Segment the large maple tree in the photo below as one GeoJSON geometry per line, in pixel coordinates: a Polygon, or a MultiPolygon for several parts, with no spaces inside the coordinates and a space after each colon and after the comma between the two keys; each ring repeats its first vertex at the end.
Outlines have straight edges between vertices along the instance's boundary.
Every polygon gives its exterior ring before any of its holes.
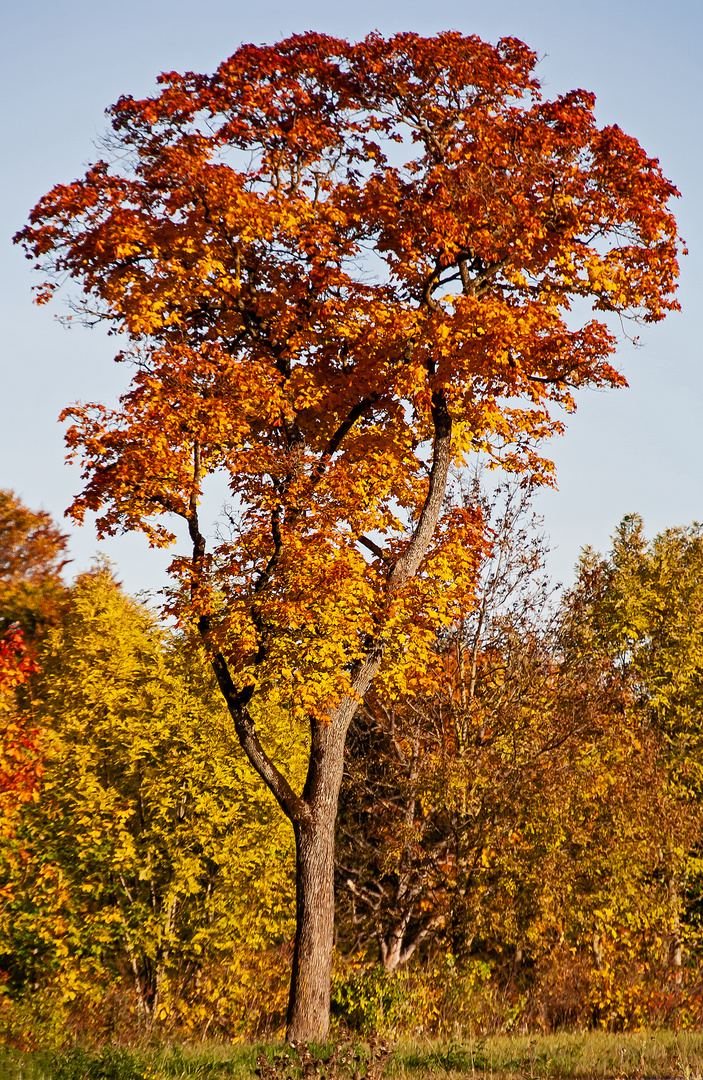
{"type": "Polygon", "coordinates": [[[86,318],[106,320],[122,337],[135,374],[117,409],[79,405],[67,410],[69,447],[83,459],[86,485],[71,507],[76,518],[95,510],[100,533],[138,529],[158,546],[173,541],[168,515],[185,520],[193,551],[172,564],[179,583],[173,606],[182,620],[197,625],[248,757],[292,822],[297,844],[297,931],[288,1023],[290,1039],[320,1038],[328,1032],[333,920],[333,837],[347,728],[359,702],[375,677],[403,691],[425,667],[438,624],[450,622],[471,591],[483,536],[479,513],[452,496],[452,470],[480,451],[510,468],[549,478],[551,465],[537,454],[536,443],[562,426],[549,410],[573,407],[572,388],[625,382],[608,361],[616,342],[600,312],[657,320],[675,305],[677,233],[667,202],[677,192],[638,144],[616,127],[597,128],[592,94],[578,90],[545,102],[534,74],[536,55],[517,39],[503,39],[495,46],[452,32],[433,37],[372,35],[356,44],[309,32],[270,46],[243,46],[212,75],[165,73],[153,98],[121,98],[113,108],[106,153],[80,180],[56,187],[38,203],[19,239],[48,272],[38,298],[46,300],[65,277],[79,282],[86,318]],[[249,708],[253,697],[273,693],[310,727],[309,770],[303,792],[294,791],[259,739],[249,708]],[[206,477],[219,471],[228,477],[232,499],[229,528],[210,544],[197,512],[206,477]]]}

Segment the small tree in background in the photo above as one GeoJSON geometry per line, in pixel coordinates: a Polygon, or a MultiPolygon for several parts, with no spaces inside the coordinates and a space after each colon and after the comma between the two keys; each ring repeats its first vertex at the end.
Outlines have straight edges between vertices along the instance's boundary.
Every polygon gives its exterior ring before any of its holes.
{"type": "Polygon", "coordinates": [[[60,573],[69,561],[67,553],[68,538],[56,527],[47,511],[30,511],[11,490],[0,490],[0,628],[6,629],[16,621],[22,626],[30,647],[56,619],[65,588],[60,573]]]}
{"type": "MultiPolygon", "coordinates": [[[[644,737],[657,740],[661,766],[667,774],[669,790],[699,822],[703,804],[703,726],[700,721],[703,704],[703,530],[699,524],[668,529],[648,541],[642,519],[637,513],[625,516],[613,537],[612,549],[604,558],[589,549],[584,552],[572,596],[579,609],[579,636],[586,637],[591,648],[601,650],[615,666],[629,699],[629,710],[644,737]]],[[[690,916],[688,932],[700,937],[702,884],[700,843],[682,844],[679,828],[663,828],[660,837],[663,879],[668,882],[671,928],[668,957],[675,968],[682,966],[684,924],[690,916]]]]}

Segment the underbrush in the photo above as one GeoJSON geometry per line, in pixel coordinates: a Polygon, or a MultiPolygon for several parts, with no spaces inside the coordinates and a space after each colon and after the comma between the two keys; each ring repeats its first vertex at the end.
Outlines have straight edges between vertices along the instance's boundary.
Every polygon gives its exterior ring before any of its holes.
{"type": "MultiPolygon", "coordinates": [[[[679,969],[616,953],[596,969],[587,955],[555,950],[538,965],[497,964],[475,958],[459,965],[450,954],[440,954],[390,974],[377,966],[337,963],[332,984],[333,1035],[346,1028],[360,1041],[373,1034],[392,1041],[415,1039],[438,1045],[437,1040],[458,1040],[458,1046],[481,1046],[500,1036],[530,1039],[567,1032],[604,1032],[638,1038],[641,1031],[685,1033],[703,1031],[703,974],[694,961],[679,969]]],[[[145,1016],[125,986],[104,990],[96,983],[89,992],[68,994],[57,980],[16,998],[0,993],[0,1044],[21,1051],[52,1051],[59,1055],[79,1046],[94,1057],[77,1064],[91,1080],[121,1080],[119,1059],[97,1059],[104,1047],[161,1047],[143,1065],[167,1077],[193,1060],[194,1047],[271,1046],[283,1036],[286,971],[254,965],[238,980],[225,970],[200,984],[199,997],[166,997],[145,1016]],[[107,1073],[89,1073],[92,1068],[114,1070],[107,1073]]],[[[218,1050],[207,1069],[225,1059],[218,1050]]],[[[253,1067],[245,1052],[243,1069],[253,1067]]]]}
{"type": "Polygon", "coordinates": [[[676,969],[615,953],[611,962],[595,969],[588,956],[556,951],[531,968],[493,965],[477,959],[460,965],[447,953],[424,965],[408,966],[391,975],[378,966],[338,967],[333,979],[333,1014],[361,1034],[375,1030],[388,1038],[419,1037],[430,1038],[483,1037],[524,1033],[542,1034],[571,1031],[635,1032],[645,1030],[703,1031],[703,979],[698,964],[676,969]]]}

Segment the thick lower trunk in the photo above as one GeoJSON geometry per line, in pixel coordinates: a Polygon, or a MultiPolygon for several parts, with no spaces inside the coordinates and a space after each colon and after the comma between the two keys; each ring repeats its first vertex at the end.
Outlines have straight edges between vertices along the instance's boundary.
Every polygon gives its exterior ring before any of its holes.
{"type": "Polygon", "coordinates": [[[296,935],[287,1024],[287,1040],[293,1042],[324,1041],[328,1036],[330,1017],[330,989],[334,925],[334,813],[329,820],[315,822],[309,826],[296,826],[296,935]]]}
{"type": "Polygon", "coordinates": [[[293,1042],[321,1041],[327,1039],[330,1019],[330,986],[334,931],[334,871],[335,825],[343,768],[346,731],[357,704],[349,698],[328,723],[316,721],[312,722],[310,763],[303,798],[309,812],[305,819],[294,821],[296,844],[296,934],[287,1023],[287,1040],[293,1042]]]}

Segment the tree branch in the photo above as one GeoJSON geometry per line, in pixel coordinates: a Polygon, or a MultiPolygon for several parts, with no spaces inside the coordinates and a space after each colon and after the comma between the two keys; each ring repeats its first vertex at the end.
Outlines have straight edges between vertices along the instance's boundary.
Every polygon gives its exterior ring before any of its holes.
{"type": "Polygon", "coordinates": [[[373,540],[363,535],[357,537],[358,544],[359,543],[368,550],[381,559],[387,559],[388,557],[387,553],[377,544],[373,540]]]}
{"type": "Polygon", "coordinates": [[[264,750],[257,736],[254,722],[247,708],[248,703],[253,695],[254,687],[250,685],[238,691],[231,678],[225,658],[218,651],[209,657],[219,686],[234,722],[236,734],[251,764],[270,789],[286,816],[293,822],[302,824],[311,820],[311,811],[305,800],[297,796],[286,779],[273,763],[264,750]]]}
{"type": "Polygon", "coordinates": [[[444,914],[439,914],[431,918],[426,925],[415,934],[407,944],[402,947],[399,959],[399,966],[404,965],[409,960],[420,944],[436,930],[444,921],[444,914]]]}
{"type": "MultiPolygon", "coordinates": [[[[292,821],[301,823],[310,819],[311,812],[304,800],[297,796],[286,779],[273,763],[264,750],[256,734],[254,722],[247,708],[253,693],[253,686],[248,686],[239,691],[232,680],[226,660],[220,652],[212,650],[211,637],[211,620],[209,615],[201,614],[197,621],[197,628],[204,643],[217,681],[235,725],[236,734],[251,764],[272,792],[285,814],[292,821]]],[[[193,548],[192,562],[194,577],[202,576],[206,544],[205,539],[199,529],[197,510],[197,497],[201,472],[200,445],[196,440],[194,447],[194,476],[187,517],[188,526],[193,548]]],[[[280,550],[280,535],[274,520],[273,530],[276,549],[264,573],[268,575],[280,550]]],[[[266,582],[259,578],[257,590],[266,582]]]]}
{"type": "Polygon", "coordinates": [[[435,434],[428,492],[420,516],[417,527],[405,551],[396,563],[390,575],[389,582],[391,588],[399,588],[411,577],[415,574],[426,552],[440,516],[451,459],[451,443],[452,421],[444,393],[439,391],[432,391],[431,408],[435,434]]]}
{"type": "MultiPolygon", "coordinates": [[[[431,409],[435,433],[432,464],[430,472],[429,487],[416,529],[405,551],[395,563],[388,578],[390,592],[400,587],[415,574],[429,546],[441,511],[451,459],[451,443],[452,421],[444,393],[440,391],[432,391],[431,409]]],[[[370,639],[364,660],[353,669],[351,692],[343,698],[331,715],[331,722],[345,732],[354,714],[380,667],[384,650],[384,641],[382,635],[370,639]]]]}
{"type": "Polygon", "coordinates": [[[367,410],[379,400],[380,394],[373,393],[359,400],[348,413],[347,417],[339,426],[329,441],[322,458],[317,464],[314,471],[313,488],[318,483],[326,470],[329,461],[339,448],[344,438],[356,422],[367,410]]]}

